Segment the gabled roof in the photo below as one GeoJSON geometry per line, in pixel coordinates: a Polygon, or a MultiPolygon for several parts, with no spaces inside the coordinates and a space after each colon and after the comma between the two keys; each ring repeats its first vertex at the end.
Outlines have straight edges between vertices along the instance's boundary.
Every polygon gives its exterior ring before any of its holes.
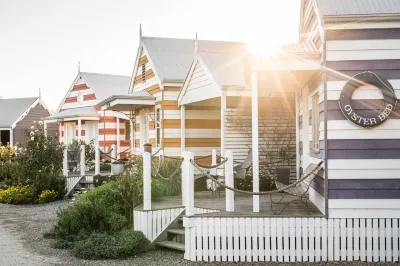
{"type": "Polygon", "coordinates": [[[332,16],[360,15],[386,14],[400,14],[400,0],[316,0],[317,8],[321,18],[332,16]]]}
{"type": "MultiPolygon", "coordinates": [[[[156,37],[142,37],[143,44],[146,48],[150,58],[161,81],[162,82],[170,81],[171,82],[183,82],[185,79],[193,60],[195,47],[195,40],[191,39],[162,38],[156,37]]],[[[204,52],[231,53],[238,53],[239,51],[243,51],[245,44],[237,42],[215,41],[202,40],[198,41],[199,45],[204,52]]]]}
{"type": "Polygon", "coordinates": [[[222,53],[208,52],[200,51],[198,54],[204,63],[212,77],[215,81],[221,88],[225,86],[231,86],[246,87],[245,68],[243,60],[244,55],[237,53],[222,53]]]}
{"type": "Polygon", "coordinates": [[[80,72],[80,74],[88,84],[92,88],[99,99],[101,101],[115,94],[126,94],[128,93],[131,77],[129,76],[116,75],[106,74],[91,73],[85,72],[80,72]]]}
{"type": "Polygon", "coordinates": [[[0,128],[7,128],[12,126],[21,116],[25,112],[38,100],[38,97],[31,97],[27,98],[18,98],[0,99],[0,128]]]}

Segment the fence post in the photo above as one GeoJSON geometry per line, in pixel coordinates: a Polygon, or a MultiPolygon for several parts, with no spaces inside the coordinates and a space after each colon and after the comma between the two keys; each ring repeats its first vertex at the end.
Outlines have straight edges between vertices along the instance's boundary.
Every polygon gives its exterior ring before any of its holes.
{"type": "MultiPolygon", "coordinates": [[[[217,154],[216,149],[212,149],[212,160],[211,164],[214,165],[218,164],[217,163],[217,154]]],[[[212,168],[210,171],[210,175],[215,176],[217,175],[217,168],[212,168]]],[[[217,187],[215,183],[210,180],[207,181],[210,182],[212,190],[215,191],[217,187]]]]}
{"type": "Polygon", "coordinates": [[[99,145],[95,145],[95,175],[101,174],[100,173],[100,154],[99,145]]]}
{"type": "Polygon", "coordinates": [[[116,161],[117,155],[117,146],[116,144],[112,144],[111,147],[112,151],[111,152],[111,157],[115,159],[111,159],[111,163],[112,162],[116,161]]]}
{"type": "Polygon", "coordinates": [[[65,144],[63,152],[63,176],[68,177],[68,148],[65,144]]]}
{"type": "Polygon", "coordinates": [[[190,160],[194,160],[194,157],[193,152],[186,152],[184,161],[185,161],[184,169],[186,182],[185,180],[185,184],[187,186],[183,189],[186,190],[186,216],[193,216],[194,214],[194,169],[190,161],[190,160]]]}
{"type": "Polygon", "coordinates": [[[143,209],[146,210],[151,210],[151,153],[149,152],[144,152],[143,157],[143,172],[144,176],[143,183],[143,209]]]}
{"type": "Polygon", "coordinates": [[[181,155],[181,156],[184,160],[182,164],[181,165],[181,184],[182,202],[182,206],[186,207],[187,190],[184,188],[187,188],[186,180],[187,181],[186,173],[185,169],[187,168],[186,165],[187,156],[186,153],[188,152],[184,151],[183,151],[181,155]]]}
{"type": "MultiPolygon", "coordinates": [[[[225,179],[226,185],[230,187],[234,187],[234,182],[233,161],[233,155],[231,151],[226,151],[225,154],[225,158],[229,159],[226,161],[225,166],[225,179]]],[[[234,193],[232,190],[226,189],[226,211],[229,212],[233,212],[234,210],[234,193]]]]}
{"type": "Polygon", "coordinates": [[[164,158],[164,152],[161,148],[159,151],[159,158],[160,164],[163,162],[164,158]]]}
{"type": "Polygon", "coordinates": [[[80,148],[80,176],[85,176],[86,165],[85,160],[85,145],[81,145],[80,148]]]}

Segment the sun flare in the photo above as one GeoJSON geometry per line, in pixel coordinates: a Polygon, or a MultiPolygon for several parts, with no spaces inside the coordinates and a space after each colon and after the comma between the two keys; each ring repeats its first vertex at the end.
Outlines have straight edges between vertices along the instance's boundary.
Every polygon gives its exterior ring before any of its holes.
{"type": "Polygon", "coordinates": [[[279,44],[275,42],[271,42],[270,40],[261,40],[260,39],[249,42],[249,48],[250,52],[258,56],[263,57],[269,57],[274,55],[274,54],[278,53],[279,49],[279,44]]]}

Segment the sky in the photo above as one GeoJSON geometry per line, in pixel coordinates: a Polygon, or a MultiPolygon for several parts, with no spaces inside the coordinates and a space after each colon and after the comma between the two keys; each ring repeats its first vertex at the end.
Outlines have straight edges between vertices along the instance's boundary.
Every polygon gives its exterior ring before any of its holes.
{"type": "Polygon", "coordinates": [[[0,0],[0,97],[7,98],[37,96],[40,87],[43,101],[52,110],[56,109],[71,85],[77,73],[79,61],[83,72],[115,74],[131,76],[139,42],[139,25],[142,24],[143,36],[183,38],[194,38],[197,31],[199,39],[237,41],[247,42],[252,47],[270,49],[279,44],[289,44],[297,41],[300,9],[300,0],[135,0],[0,0]]]}

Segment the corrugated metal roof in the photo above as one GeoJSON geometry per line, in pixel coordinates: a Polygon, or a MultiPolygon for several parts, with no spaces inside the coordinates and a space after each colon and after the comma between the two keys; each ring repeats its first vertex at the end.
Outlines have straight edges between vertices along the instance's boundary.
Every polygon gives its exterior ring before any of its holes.
{"type": "Polygon", "coordinates": [[[400,0],[316,0],[317,7],[319,12],[322,17],[327,16],[352,15],[360,15],[383,14],[396,14],[400,13],[400,0]]]}
{"type": "Polygon", "coordinates": [[[37,97],[30,97],[28,98],[16,98],[4,99],[0,99],[0,127],[10,127],[28,108],[39,98],[37,97]]]}
{"type": "Polygon", "coordinates": [[[154,96],[150,94],[147,90],[143,90],[135,92],[134,92],[128,96],[132,97],[130,96],[135,97],[151,97],[155,98],[154,96]]]}
{"type": "MultiPolygon", "coordinates": [[[[157,37],[142,37],[142,40],[149,54],[153,64],[155,67],[161,81],[183,81],[186,77],[194,57],[194,51],[195,41],[190,39],[161,38],[157,37]]],[[[206,52],[231,53],[237,53],[244,50],[245,44],[237,42],[216,41],[198,40],[200,50],[206,52]]]]}
{"type": "Polygon", "coordinates": [[[83,107],[68,109],[54,114],[48,117],[44,118],[44,120],[59,119],[65,118],[80,117],[98,117],[100,116],[96,110],[93,106],[89,106],[91,107],[83,107]]]}
{"type": "Polygon", "coordinates": [[[243,60],[243,55],[236,53],[220,53],[208,52],[200,51],[199,55],[215,80],[219,86],[246,86],[245,73],[245,68],[243,60]]]}
{"type": "Polygon", "coordinates": [[[129,89],[131,78],[130,76],[103,74],[83,72],[80,72],[80,74],[85,80],[91,88],[95,91],[96,95],[100,98],[99,100],[101,101],[113,95],[122,94],[127,94],[129,89]]]}

